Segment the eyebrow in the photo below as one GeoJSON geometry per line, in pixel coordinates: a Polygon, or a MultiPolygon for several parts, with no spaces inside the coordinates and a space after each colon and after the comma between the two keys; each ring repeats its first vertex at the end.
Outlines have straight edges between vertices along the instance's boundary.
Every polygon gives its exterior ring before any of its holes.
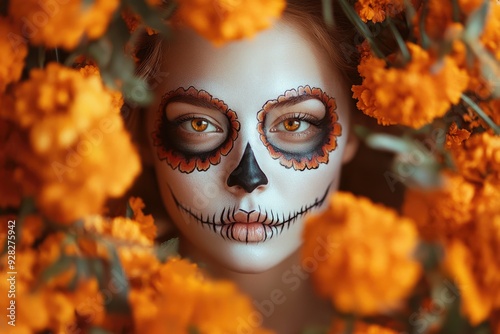
{"type": "Polygon", "coordinates": [[[189,95],[177,95],[170,98],[165,105],[164,109],[165,108],[171,103],[176,102],[186,103],[195,106],[201,107],[218,111],[220,111],[220,109],[209,101],[206,100],[201,98],[189,95]]]}
{"type": "Polygon", "coordinates": [[[313,95],[305,94],[297,96],[292,96],[288,98],[284,99],[286,100],[276,102],[272,107],[274,110],[274,108],[283,107],[288,107],[293,106],[302,102],[313,99],[320,101],[319,98],[313,95]]]}

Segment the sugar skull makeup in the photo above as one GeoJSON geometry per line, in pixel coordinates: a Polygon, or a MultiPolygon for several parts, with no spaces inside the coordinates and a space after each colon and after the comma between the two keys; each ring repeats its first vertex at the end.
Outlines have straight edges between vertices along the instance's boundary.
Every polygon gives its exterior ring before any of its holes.
{"type": "Polygon", "coordinates": [[[153,134],[153,142],[157,149],[158,158],[165,161],[173,168],[185,173],[189,173],[196,169],[200,171],[208,170],[209,166],[220,162],[221,156],[227,155],[231,149],[238,135],[239,123],[236,119],[236,114],[225,105],[223,101],[212,97],[208,92],[189,87],[188,89],[179,88],[164,95],[158,112],[157,129],[153,134]],[[190,104],[190,108],[186,110],[185,103],[190,104]],[[205,113],[197,113],[202,107],[205,113]]]}
{"type": "Polygon", "coordinates": [[[267,148],[273,158],[278,159],[282,165],[288,168],[292,167],[297,170],[311,169],[318,168],[320,163],[328,163],[329,155],[337,146],[336,138],[341,135],[341,127],[338,122],[338,116],[335,111],[337,103],[319,88],[312,88],[307,85],[298,88],[289,90],[276,99],[267,102],[257,116],[259,123],[258,128],[261,140],[267,148]],[[310,108],[303,112],[304,106],[298,108],[295,106],[301,102],[315,99],[324,104],[325,108],[310,108]],[[285,114],[279,111],[284,108],[293,110],[285,114]]]}
{"type": "Polygon", "coordinates": [[[275,28],[262,33],[253,39],[216,47],[187,30],[179,31],[169,45],[162,59],[162,71],[170,74],[159,88],[157,102],[148,112],[146,121],[160,191],[167,211],[180,232],[181,249],[185,255],[198,257],[207,262],[240,272],[262,272],[283,261],[299,248],[304,218],[309,214],[320,211],[329,193],[337,190],[344,153],[347,141],[349,90],[332,70],[324,71],[330,66],[325,57],[311,42],[288,23],[280,22],[275,28]]]}

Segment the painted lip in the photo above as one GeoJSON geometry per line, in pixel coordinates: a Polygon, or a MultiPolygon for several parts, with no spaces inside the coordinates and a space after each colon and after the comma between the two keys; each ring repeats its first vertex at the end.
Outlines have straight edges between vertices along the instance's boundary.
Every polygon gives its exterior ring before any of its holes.
{"type": "Polygon", "coordinates": [[[252,223],[234,223],[229,226],[231,230],[231,234],[233,239],[241,242],[263,242],[266,238],[266,231],[265,226],[261,223],[254,222],[252,223]]]}
{"type": "Polygon", "coordinates": [[[224,239],[240,242],[251,243],[262,242],[277,236],[282,233],[285,227],[289,228],[295,221],[313,209],[322,205],[328,195],[331,183],[320,198],[316,198],[314,202],[303,206],[299,209],[287,214],[283,213],[279,214],[271,209],[263,209],[259,206],[254,210],[246,211],[240,208],[234,207],[224,207],[221,213],[210,215],[195,212],[190,208],[182,204],[175,196],[171,188],[170,191],[175,203],[179,210],[187,215],[193,220],[198,222],[204,227],[209,227],[213,232],[218,234],[224,239]]]}

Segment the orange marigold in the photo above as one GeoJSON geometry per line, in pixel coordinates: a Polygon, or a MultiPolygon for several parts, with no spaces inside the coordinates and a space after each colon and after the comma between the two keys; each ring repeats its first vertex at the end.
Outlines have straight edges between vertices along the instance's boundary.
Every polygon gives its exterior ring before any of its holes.
{"type": "Polygon", "coordinates": [[[358,99],[357,107],[366,114],[376,118],[379,124],[387,125],[398,124],[418,128],[430,122],[435,118],[443,116],[453,104],[459,103],[462,92],[467,88],[468,78],[466,71],[460,69],[452,58],[446,56],[438,67],[434,57],[416,44],[408,43],[407,45],[411,53],[412,59],[404,68],[387,68],[384,60],[368,55],[362,58],[358,70],[363,79],[362,84],[352,86],[353,97],[358,99]]]}
{"type": "Polygon", "coordinates": [[[459,129],[456,123],[452,123],[450,127],[446,136],[446,140],[445,147],[448,149],[459,146],[465,140],[469,138],[471,133],[465,129],[459,129]]]}
{"type": "Polygon", "coordinates": [[[444,186],[440,189],[431,190],[407,189],[403,206],[403,214],[408,217],[414,220],[421,236],[426,240],[433,241],[447,238],[452,234],[457,234],[467,228],[473,222],[472,210],[477,189],[474,185],[466,181],[461,175],[449,172],[445,172],[443,176],[444,182],[444,186]]]}
{"type": "Polygon", "coordinates": [[[121,118],[112,104],[112,96],[104,87],[98,76],[83,77],[79,72],[51,62],[45,69],[35,69],[31,71],[30,79],[16,86],[14,91],[15,103],[12,115],[16,128],[15,135],[10,138],[11,147],[16,149],[11,154],[17,165],[14,178],[23,186],[24,195],[34,195],[39,209],[52,220],[63,223],[71,222],[86,215],[99,212],[107,198],[120,196],[124,193],[140,170],[139,157],[124,126],[121,118]]]}
{"type": "Polygon", "coordinates": [[[2,61],[0,65],[0,93],[3,92],[8,84],[19,80],[24,66],[24,59],[27,54],[27,44],[21,39],[16,38],[16,33],[17,31],[9,18],[4,17],[0,17],[0,58],[2,61]]]}
{"type": "Polygon", "coordinates": [[[142,199],[138,197],[131,197],[129,200],[129,204],[132,209],[134,213],[134,218],[140,225],[141,232],[149,239],[153,241],[156,236],[157,230],[155,223],[154,225],[154,220],[152,215],[144,215],[142,210],[146,207],[142,199]]]}
{"type": "MultiPolygon", "coordinates": [[[[196,265],[182,259],[174,258],[162,265],[147,285],[143,285],[132,289],[130,296],[135,327],[139,331],[145,331],[149,333],[161,333],[184,334],[191,328],[196,328],[202,333],[216,334],[221,333],[239,333],[239,321],[245,321],[254,312],[249,299],[238,292],[234,284],[227,281],[211,281],[205,278],[196,265]]],[[[250,330],[244,329],[247,333],[262,334],[270,334],[271,332],[257,327],[252,329],[250,325],[250,330]]]]}
{"type": "MultiPolygon", "coordinates": [[[[455,280],[460,288],[462,312],[467,316],[471,323],[475,325],[487,319],[493,311],[500,311],[500,261],[498,257],[498,249],[500,249],[500,210],[495,213],[490,212],[486,218],[474,225],[474,229],[466,236],[452,240],[446,247],[446,254],[444,266],[447,271],[455,280]]],[[[500,201],[497,201],[497,208],[500,208],[500,201]]]]}
{"type": "Polygon", "coordinates": [[[420,264],[411,258],[418,241],[417,231],[412,221],[397,215],[395,211],[372,203],[366,198],[358,198],[348,193],[337,193],[330,198],[330,206],[324,213],[310,217],[306,224],[304,234],[303,258],[314,257],[317,252],[318,243],[330,245],[333,250],[325,260],[320,262],[317,270],[312,273],[316,288],[320,295],[330,298],[338,310],[348,313],[352,312],[365,315],[388,311],[398,307],[400,302],[409,294],[420,276],[421,270],[420,264]]]}
{"type": "MultiPolygon", "coordinates": [[[[354,334],[399,334],[400,332],[374,324],[369,324],[357,321],[354,325],[354,327],[351,333],[354,334]]],[[[338,334],[347,332],[347,324],[343,322],[339,321],[333,321],[328,333],[331,334],[338,334]]]]}
{"type": "Polygon", "coordinates": [[[487,181],[500,186],[500,136],[491,135],[488,131],[484,133],[473,135],[460,146],[452,150],[452,154],[455,163],[459,171],[468,181],[482,184],[487,181]]]}
{"type": "Polygon", "coordinates": [[[386,16],[392,17],[403,11],[404,7],[404,0],[358,0],[355,4],[355,9],[360,17],[364,22],[370,21],[375,22],[381,22],[385,20],[386,16]]]}
{"type": "MultiPolygon", "coordinates": [[[[415,18],[414,25],[417,30],[419,27],[418,23],[421,18],[421,15],[425,13],[425,32],[432,38],[437,39],[441,39],[448,33],[448,28],[454,25],[452,1],[432,0],[426,1],[426,6],[422,6],[415,18]]],[[[477,10],[484,0],[459,0],[458,3],[461,13],[464,17],[463,23],[469,15],[476,10],[477,10]]],[[[494,7],[496,0],[489,0],[493,6],[494,7]]],[[[417,31],[417,35],[419,35],[418,30],[417,31]]]]}
{"type": "Polygon", "coordinates": [[[120,0],[95,0],[89,5],[81,0],[52,1],[48,0],[11,0],[9,8],[9,15],[13,17],[20,29],[22,36],[34,44],[42,44],[48,47],[62,47],[67,49],[71,49],[77,46],[82,38],[95,39],[100,37],[105,31],[109,23],[114,12],[120,4],[120,0]]]}
{"type": "Polygon", "coordinates": [[[286,5],[286,0],[187,0],[181,0],[174,19],[192,28],[206,38],[217,44],[221,44],[227,41],[253,36],[259,31],[268,28],[274,19],[280,16],[286,5]]]}

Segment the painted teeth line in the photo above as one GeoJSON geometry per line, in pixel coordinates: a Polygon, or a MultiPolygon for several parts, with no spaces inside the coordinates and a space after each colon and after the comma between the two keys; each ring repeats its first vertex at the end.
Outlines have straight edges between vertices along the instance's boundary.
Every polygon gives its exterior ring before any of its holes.
{"type": "MultiPolygon", "coordinates": [[[[264,215],[260,205],[258,206],[259,212],[255,223],[260,223],[264,225],[265,237],[264,241],[268,240],[268,235],[267,231],[269,230],[271,234],[270,239],[275,235],[279,235],[283,232],[285,225],[287,225],[287,229],[299,218],[314,208],[322,205],[327,197],[331,184],[330,184],[321,198],[316,198],[313,204],[302,206],[300,210],[293,213],[289,213],[286,219],[284,212],[280,218],[273,210],[264,210],[264,215]],[[264,224],[268,219],[269,215],[271,218],[271,222],[267,224],[264,224]]],[[[236,208],[235,206],[227,208],[225,206],[220,214],[219,222],[216,222],[216,214],[215,212],[211,218],[208,214],[204,220],[203,214],[198,215],[180,203],[174,195],[171,189],[170,190],[173,198],[177,207],[197,222],[201,223],[202,227],[208,226],[217,234],[217,228],[220,227],[219,233],[223,239],[226,239],[238,241],[234,236],[233,223],[236,221],[235,216],[236,208]]]]}

